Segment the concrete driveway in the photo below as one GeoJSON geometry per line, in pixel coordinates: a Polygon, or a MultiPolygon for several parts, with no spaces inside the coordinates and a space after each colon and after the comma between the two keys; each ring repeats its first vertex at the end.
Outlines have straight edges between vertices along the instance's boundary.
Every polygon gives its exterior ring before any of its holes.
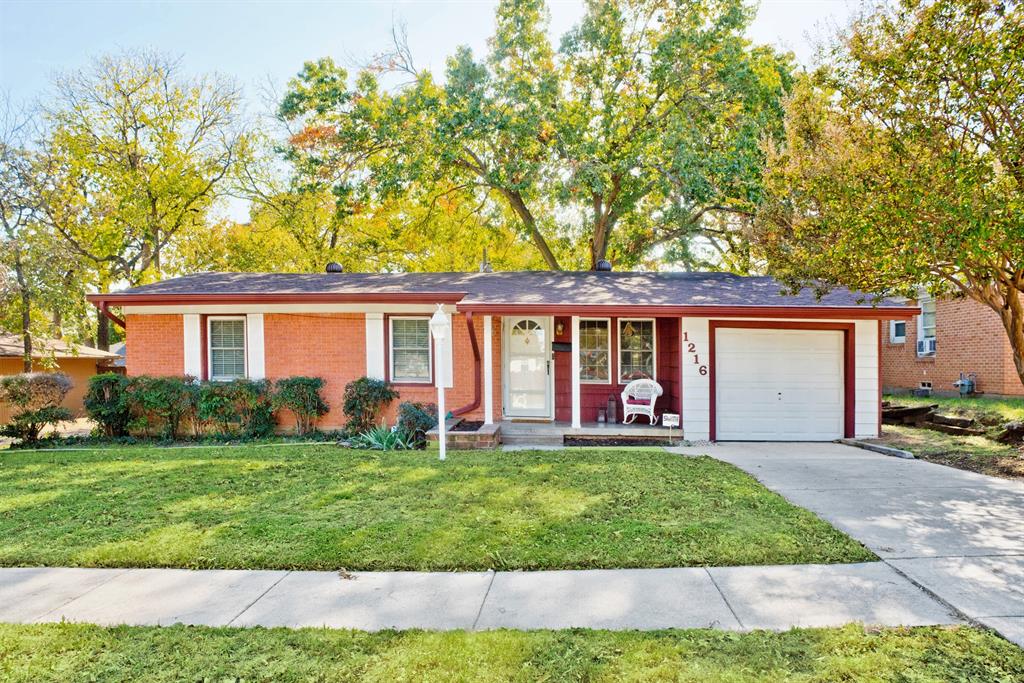
{"type": "Polygon", "coordinates": [[[806,507],[870,548],[890,566],[970,618],[994,628],[1024,647],[1024,483],[963,471],[918,460],[904,460],[838,444],[772,443],[727,443],[710,446],[670,449],[687,454],[706,454],[742,468],[798,506],[806,507]]]}

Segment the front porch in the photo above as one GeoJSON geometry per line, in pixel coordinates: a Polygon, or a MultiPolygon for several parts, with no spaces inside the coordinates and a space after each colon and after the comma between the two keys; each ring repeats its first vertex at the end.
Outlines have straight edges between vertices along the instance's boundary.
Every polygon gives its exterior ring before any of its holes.
{"type": "Polygon", "coordinates": [[[669,429],[660,425],[652,426],[646,423],[616,424],[585,422],[574,428],[570,422],[533,422],[505,420],[499,424],[500,442],[505,445],[565,445],[567,440],[584,442],[593,441],[598,446],[602,440],[619,440],[626,442],[660,444],[669,440],[676,443],[682,439],[682,431],[678,427],[669,429]]]}

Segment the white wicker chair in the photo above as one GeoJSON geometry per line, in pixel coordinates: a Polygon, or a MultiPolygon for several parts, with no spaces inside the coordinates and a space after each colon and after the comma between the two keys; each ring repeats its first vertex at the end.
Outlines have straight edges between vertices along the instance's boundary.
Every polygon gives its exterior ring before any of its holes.
{"type": "Polygon", "coordinates": [[[663,389],[659,383],[649,379],[640,379],[629,382],[621,394],[623,406],[623,424],[631,424],[639,414],[649,417],[651,425],[655,425],[658,419],[655,413],[655,402],[663,393],[663,389]]]}

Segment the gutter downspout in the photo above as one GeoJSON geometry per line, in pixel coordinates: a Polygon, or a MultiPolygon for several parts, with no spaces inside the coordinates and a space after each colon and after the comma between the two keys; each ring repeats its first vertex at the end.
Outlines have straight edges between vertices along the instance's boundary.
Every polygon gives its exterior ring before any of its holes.
{"type": "Polygon", "coordinates": [[[122,329],[126,329],[126,324],[123,319],[110,312],[107,301],[102,301],[96,304],[100,314],[106,317],[117,325],[122,329]]]}
{"type": "Polygon", "coordinates": [[[451,411],[452,415],[457,416],[465,414],[479,408],[481,401],[482,367],[480,351],[474,324],[473,313],[471,311],[464,313],[466,320],[467,326],[474,359],[474,396],[473,401],[466,405],[457,409],[451,411]]]}

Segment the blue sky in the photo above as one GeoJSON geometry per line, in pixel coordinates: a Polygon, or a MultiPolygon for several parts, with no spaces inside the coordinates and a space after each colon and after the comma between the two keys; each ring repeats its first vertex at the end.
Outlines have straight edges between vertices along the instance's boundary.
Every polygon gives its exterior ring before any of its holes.
{"type": "MultiPolygon", "coordinates": [[[[393,19],[405,20],[417,65],[441,70],[446,56],[462,43],[481,51],[492,29],[494,2],[487,0],[421,0],[417,2],[370,1],[326,2],[250,2],[215,0],[180,0],[175,2],[0,0],[0,86],[16,101],[27,101],[45,91],[53,72],[81,67],[94,55],[135,47],[154,47],[182,58],[186,72],[219,72],[237,78],[258,110],[262,86],[268,82],[279,88],[309,59],[330,55],[341,61],[366,58],[386,47],[393,19]]],[[[857,5],[857,0],[762,0],[750,38],[793,50],[802,62],[810,62],[814,51],[808,36],[817,36],[832,23],[844,23],[857,5]]],[[[553,34],[559,36],[577,20],[582,10],[578,0],[550,0],[553,34]]]]}

